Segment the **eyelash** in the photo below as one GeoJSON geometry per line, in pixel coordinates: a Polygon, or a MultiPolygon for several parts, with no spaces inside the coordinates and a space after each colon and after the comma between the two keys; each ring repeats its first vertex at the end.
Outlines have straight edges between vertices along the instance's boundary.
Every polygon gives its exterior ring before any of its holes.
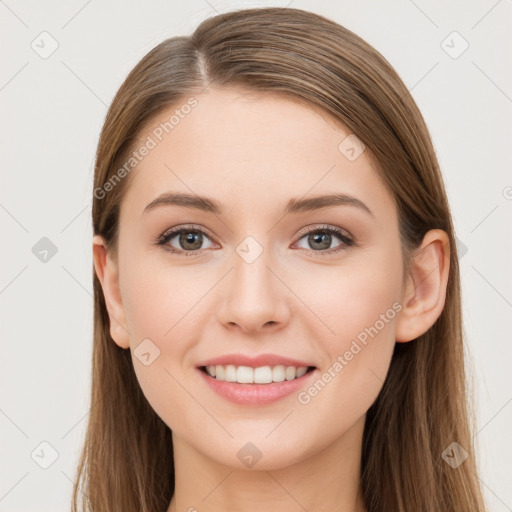
{"type": "MultiPolygon", "coordinates": [[[[156,245],[161,246],[167,251],[179,255],[190,256],[194,256],[200,253],[201,249],[193,251],[178,250],[170,246],[165,246],[173,237],[184,232],[187,233],[191,232],[203,234],[217,244],[216,240],[203,230],[192,225],[187,225],[179,228],[174,228],[160,235],[156,240],[156,245]]],[[[311,253],[318,254],[332,254],[344,251],[355,245],[354,239],[347,235],[344,231],[339,228],[326,225],[300,232],[299,242],[303,237],[312,233],[326,233],[333,234],[339,237],[342,243],[337,247],[333,249],[317,251],[313,250],[307,250],[311,253]]]]}

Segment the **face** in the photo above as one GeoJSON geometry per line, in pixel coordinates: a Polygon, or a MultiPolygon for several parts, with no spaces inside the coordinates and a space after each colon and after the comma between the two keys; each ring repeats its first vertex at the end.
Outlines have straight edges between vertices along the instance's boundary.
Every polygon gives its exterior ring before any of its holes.
{"type": "Polygon", "coordinates": [[[122,310],[120,318],[129,335],[125,342],[119,333],[115,342],[131,349],[138,382],[151,405],[176,436],[210,458],[226,465],[241,467],[238,451],[250,441],[262,454],[259,469],[277,469],[307,458],[345,437],[357,425],[363,425],[366,412],[377,397],[387,373],[395,342],[395,329],[402,296],[402,264],[397,215],[393,201],[371,164],[366,151],[360,151],[347,129],[306,105],[270,94],[257,96],[242,89],[211,89],[194,96],[198,104],[167,133],[154,130],[169,119],[177,107],[164,111],[139,137],[138,147],[151,137],[156,143],[132,172],[121,207],[117,266],[122,310]],[[207,197],[209,209],[198,208],[190,201],[153,202],[170,193],[207,197]],[[312,197],[346,195],[345,201],[311,202],[312,197]],[[226,382],[221,379],[254,379],[256,373],[259,384],[226,382]],[[300,377],[287,367],[311,368],[300,377]],[[209,365],[219,379],[207,375],[200,367],[209,365]],[[270,378],[281,382],[265,383],[270,378]]]}

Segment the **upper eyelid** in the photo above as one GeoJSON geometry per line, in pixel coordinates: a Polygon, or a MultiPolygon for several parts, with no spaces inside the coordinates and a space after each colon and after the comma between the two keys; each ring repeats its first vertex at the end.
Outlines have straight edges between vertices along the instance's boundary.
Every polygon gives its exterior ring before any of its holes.
{"type": "Polygon", "coordinates": [[[216,238],[210,231],[205,228],[192,225],[184,225],[182,226],[178,226],[174,228],[171,228],[163,232],[163,234],[158,238],[164,238],[171,235],[175,236],[176,235],[183,231],[198,231],[202,233],[207,235],[210,239],[216,240],[216,238]]]}
{"type": "Polygon", "coordinates": [[[325,231],[330,231],[336,234],[340,235],[344,235],[348,238],[353,239],[353,236],[345,229],[340,227],[323,224],[322,225],[316,224],[308,226],[299,230],[298,235],[302,236],[311,232],[320,231],[324,230],[325,231]]]}

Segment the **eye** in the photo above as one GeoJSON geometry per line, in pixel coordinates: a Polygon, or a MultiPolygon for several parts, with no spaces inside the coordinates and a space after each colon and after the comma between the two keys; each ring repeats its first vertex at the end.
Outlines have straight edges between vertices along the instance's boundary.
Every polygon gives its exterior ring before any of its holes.
{"type": "MultiPolygon", "coordinates": [[[[156,244],[163,247],[167,251],[181,255],[190,256],[198,254],[201,250],[212,247],[211,238],[203,229],[193,226],[180,226],[182,227],[172,229],[164,233],[157,238],[156,244]],[[210,240],[210,245],[204,248],[203,243],[210,240]]],[[[304,235],[299,239],[298,243],[304,239],[306,243],[310,245],[311,249],[304,247],[300,247],[315,253],[325,253],[330,254],[345,250],[354,245],[355,241],[343,229],[332,226],[317,226],[315,229],[307,228],[299,233],[304,235]],[[330,247],[336,237],[341,242],[333,248],[330,247]]]]}
{"type": "MultiPolygon", "coordinates": [[[[311,247],[313,252],[326,252],[330,254],[339,252],[347,249],[355,244],[354,240],[344,231],[339,228],[332,226],[323,226],[312,229],[309,229],[304,236],[299,239],[299,242],[304,239],[306,243],[311,247]],[[333,236],[342,242],[332,248],[333,236]]],[[[301,247],[307,249],[309,247],[301,247]]]]}
{"type": "Polygon", "coordinates": [[[203,247],[203,242],[211,239],[204,230],[191,226],[190,227],[182,226],[182,227],[169,230],[160,236],[157,240],[157,245],[165,246],[165,249],[171,252],[176,253],[183,254],[187,256],[196,254],[201,250],[212,246],[203,247]]]}

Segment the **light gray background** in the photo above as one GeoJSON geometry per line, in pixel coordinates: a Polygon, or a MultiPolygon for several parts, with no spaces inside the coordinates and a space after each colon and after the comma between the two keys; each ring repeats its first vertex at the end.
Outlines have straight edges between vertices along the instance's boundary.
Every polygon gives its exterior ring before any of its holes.
{"type": "Polygon", "coordinates": [[[512,511],[511,465],[512,447],[511,325],[512,298],[510,216],[512,207],[511,144],[512,77],[511,68],[511,0],[458,2],[397,0],[392,2],[364,1],[221,2],[214,0],[131,2],[88,0],[49,2],[0,0],[1,29],[0,34],[1,161],[0,218],[3,232],[0,286],[2,356],[0,411],[1,444],[0,511],[25,511],[68,510],[75,467],[87,424],[92,336],[91,224],[90,217],[94,152],[108,105],[129,71],[148,51],[167,37],[189,34],[205,17],[237,8],[268,5],[300,8],[323,14],[360,35],[386,57],[409,87],[428,124],[444,176],[460,245],[468,356],[474,370],[477,431],[481,476],[490,512],[512,511]],[[58,252],[43,263],[31,250],[42,237],[50,238],[58,252]],[[56,51],[44,60],[30,45],[51,48],[49,36],[38,36],[45,30],[59,43],[56,51]],[[48,442],[59,455],[46,470],[37,465],[51,462],[52,450],[41,442],[48,442]],[[456,30],[470,46],[459,56],[465,42],[452,33],[456,30]]]}

